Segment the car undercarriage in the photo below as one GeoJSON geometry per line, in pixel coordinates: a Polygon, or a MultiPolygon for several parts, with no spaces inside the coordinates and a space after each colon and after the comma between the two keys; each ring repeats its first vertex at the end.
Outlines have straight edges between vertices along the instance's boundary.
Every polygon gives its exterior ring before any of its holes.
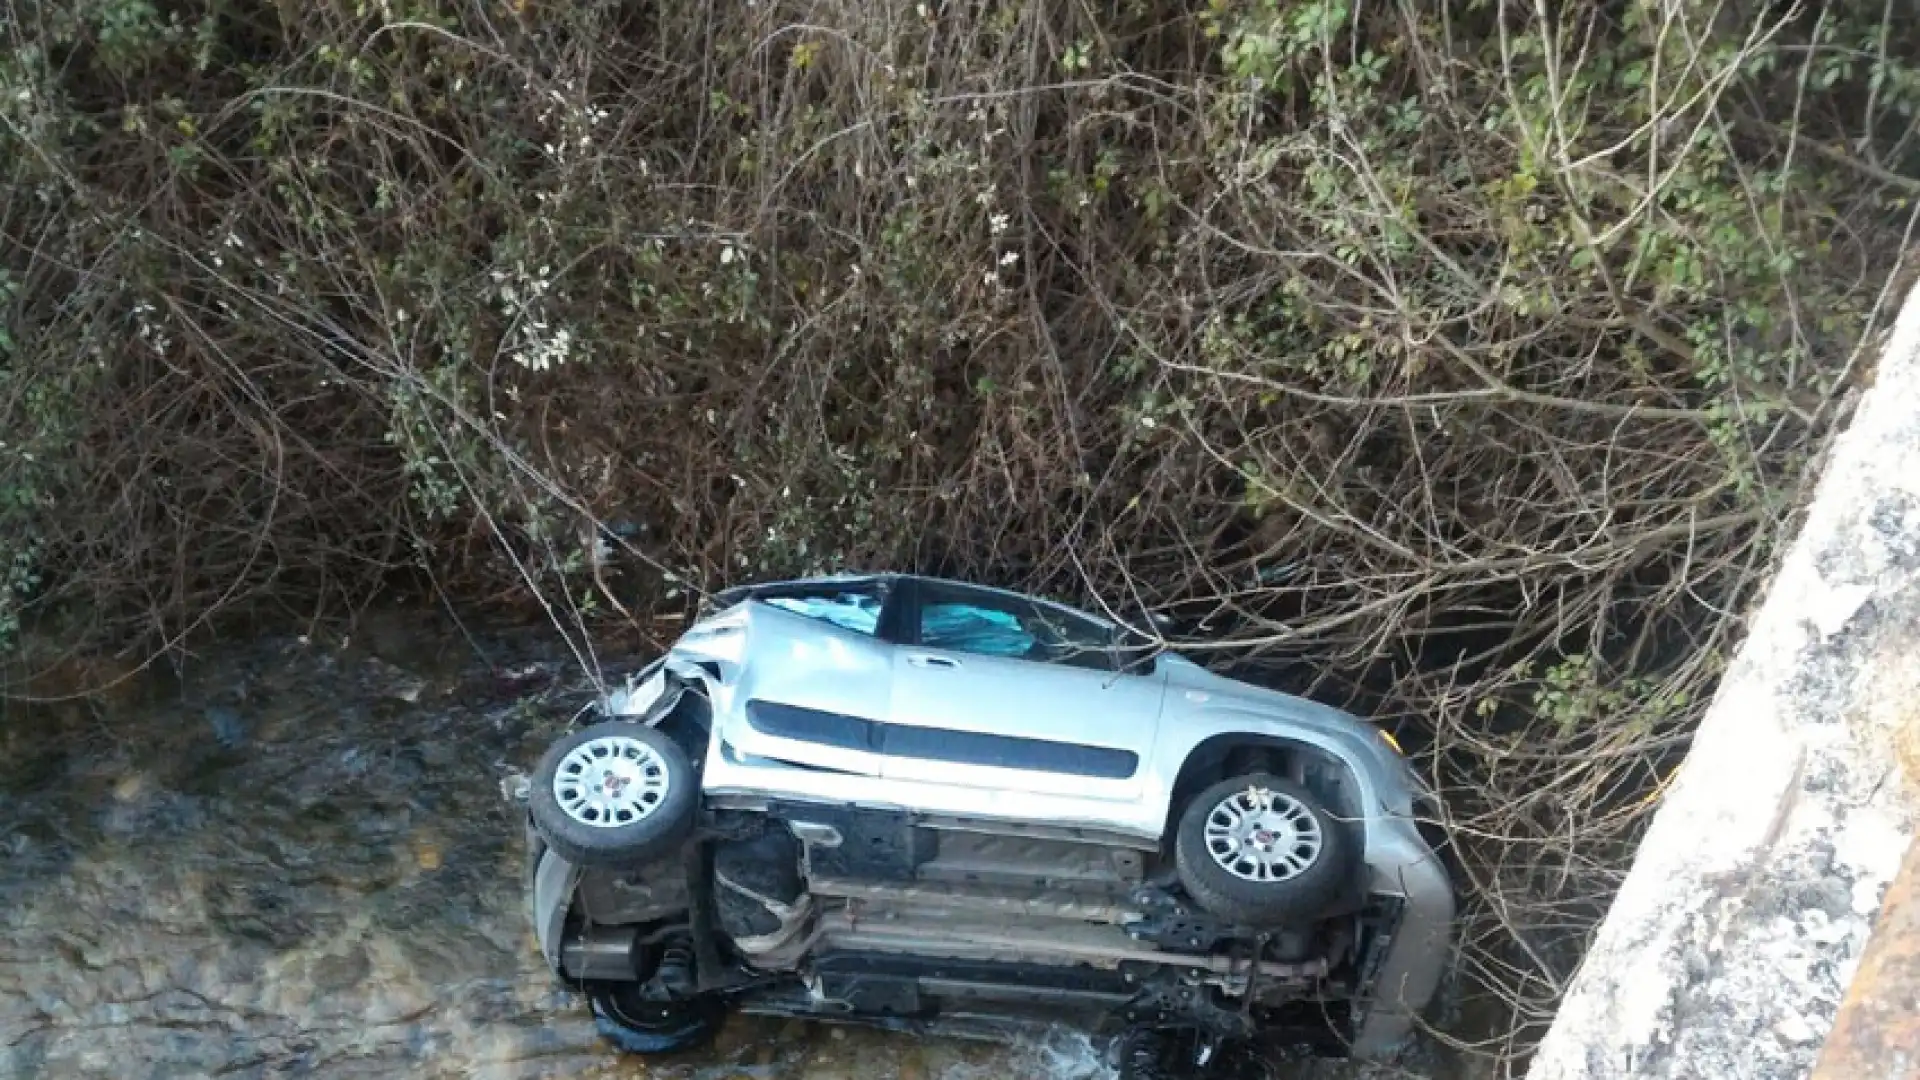
{"type": "MultiPolygon", "coordinates": [[[[1187,896],[1164,853],[1067,829],[949,820],[914,813],[774,802],[759,810],[713,810],[679,848],[655,863],[611,868],[573,865],[552,852],[529,825],[535,895],[570,896],[550,937],[557,972],[588,991],[612,1041],[647,1054],[687,1048],[708,1033],[696,1024],[681,1037],[633,1039],[653,1030],[634,1016],[650,1002],[676,1032],[686,1025],[684,1003],[716,1001],[746,1013],[862,1023],[905,1031],[991,1038],[1058,1025],[1117,1036],[1132,1028],[1186,1032],[1200,1048],[1251,1040],[1331,1056],[1348,1052],[1401,915],[1399,898],[1368,895],[1356,880],[1346,899],[1313,918],[1284,926],[1247,927],[1208,913],[1187,896]]],[[[682,734],[694,746],[704,733],[682,734]]]]}

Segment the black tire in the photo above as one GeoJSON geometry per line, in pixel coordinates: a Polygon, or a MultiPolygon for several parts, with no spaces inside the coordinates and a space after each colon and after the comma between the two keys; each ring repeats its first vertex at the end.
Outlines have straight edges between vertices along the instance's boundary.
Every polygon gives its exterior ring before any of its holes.
{"type": "Polygon", "coordinates": [[[1176,834],[1176,864],[1181,882],[1194,901],[1211,914],[1254,928],[1281,926],[1300,920],[1318,918],[1345,897],[1353,881],[1356,857],[1347,827],[1333,818],[1308,791],[1299,785],[1261,772],[1232,777],[1209,787],[1193,797],[1182,814],[1176,834]],[[1241,877],[1219,864],[1208,850],[1205,829],[1214,808],[1232,795],[1250,788],[1262,788],[1295,800],[1318,825],[1322,843],[1315,860],[1290,878],[1274,881],[1256,881],[1241,877]]]}
{"type": "Polygon", "coordinates": [[[610,721],[591,726],[556,742],[543,756],[532,778],[528,804],[533,823],[548,847],[567,861],[582,866],[630,866],[657,860],[677,851],[694,824],[699,797],[699,777],[683,750],[671,739],[652,728],[624,721],[610,721]],[[556,793],[556,779],[567,756],[577,748],[612,737],[631,739],[651,751],[666,778],[666,790],[650,811],[629,824],[598,825],[579,820],[562,809],[556,793]]]}
{"type": "Polygon", "coordinates": [[[711,1042],[725,1021],[726,1005],[717,998],[705,997],[684,1001],[653,1002],[640,997],[638,982],[595,983],[586,990],[598,1034],[624,1053],[649,1056],[671,1055],[699,1049],[711,1042]]]}
{"type": "Polygon", "coordinates": [[[1155,1029],[1137,1027],[1128,1029],[1116,1038],[1110,1050],[1109,1061],[1117,1073],[1116,1080],[1173,1080],[1175,1074],[1168,1061],[1172,1056],[1172,1041],[1166,1033],[1155,1029]]]}

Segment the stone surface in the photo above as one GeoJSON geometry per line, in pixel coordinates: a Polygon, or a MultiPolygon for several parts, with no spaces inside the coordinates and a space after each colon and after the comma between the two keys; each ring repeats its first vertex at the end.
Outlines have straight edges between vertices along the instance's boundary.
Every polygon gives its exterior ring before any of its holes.
{"type": "Polygon", "coordinates": [[[1908,297],[1870,389],[1824,470],[1800,534],[1792,544],[1612,907],[1529,1072],[1531,1080],[1704,1078],[1795,1080],[1807,1074],[1824,1040],[1915,827],[1912,778],[1920,731],[1920,289],[1908,297]]]}

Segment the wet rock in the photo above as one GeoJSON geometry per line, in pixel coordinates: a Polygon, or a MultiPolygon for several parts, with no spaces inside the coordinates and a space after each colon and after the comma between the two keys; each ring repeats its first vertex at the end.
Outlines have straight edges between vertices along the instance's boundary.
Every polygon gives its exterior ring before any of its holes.
{"type": "Polygon", "coordinates": [[[217,742],[222,746],[229,749],[237,748],[245,742],[246,733],[240,715],[233,709],[224,706],[214,705],[203,710],[203,715],[217,742]]]}
{"type": "Polygon", "coordinates": [[[499,781],[500,792],[503,799],[510,804],[523,804],[527,801],[530,791],[530,777],[519,769],[509,767],[504,772],[499,781]]]}
{"type": "Polygon", "coordinates": [[[530,663],[499,669],[494,673],[491,688],[496,695],[504,697],[526,694],[549,686],[557,681],[557,670],[553,665],[541,663],[530,663]]]}
{"type": "Polygon", "coordinates": [[[368,657],[362,664],[369,687],[373,693],[382,698],[406,704],[418,703],[427,687],[426,680],[393,664],[375,657],[368,657]]]}
{"type": "Polygon", "coordinates": [[[99,820],[101,831],[107,835],[128,836],[144,834],[152,838],[205,827],[207,816],[200,800],[178,793],[148,791],[146,783],[142,783],[123,798],[123,788],[116,785],[114,802],[104,808],[99,820]]]}
{"type": "Polygon", "coordinates": [[[459,757],[459,749],[453,742],[431,739],[418,746],[418,754],[423,765],[433,768],[443,768],[457,764],[459,757]]]}
{"type": "Polygon", "coordinates": [[[316,991],[323,993],[340,993],[350,991],[368,979],[372,972],[372,965],[363,947],[351,945],[341,954],[325,956],[316,959],[309,970],[309,976],[316,991]]]}
{"type": "Polygon", "coordinates": [[[311,935],[312,929],[307,913],[295,905],[286,891],[274,883],[259,881],[240,883],[222,879],[216,879],[209,883],[206,899],[213,929],[234,937],[283,949],[299,944],[311,935]]]}

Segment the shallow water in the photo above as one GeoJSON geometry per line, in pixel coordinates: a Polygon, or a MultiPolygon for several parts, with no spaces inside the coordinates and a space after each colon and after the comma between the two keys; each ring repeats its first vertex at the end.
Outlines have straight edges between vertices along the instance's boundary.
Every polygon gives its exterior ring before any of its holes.
{"type": "Polygon", "coordinates": [[[1091,1080],[1108,1075],[1088,1041],[1071,1033],[1009,1048],[785,1021],[732,1017],[716,1047],[694,1058],[649,1066],[619,1058],[595,1038],[582,1001],[556,984],[538,960],[523,910],[521,819],[506,793],[588,696],[584,683],[541,635],[487,643],[485,660],[451,626],[393,618],[344,647],[288,638],[237,643],[114,700],[6,712],[0,729],[0,1076],[57,1078],[371,1076],[514,1078],[576,1076],[718,1080],[1091,1080]]]}

